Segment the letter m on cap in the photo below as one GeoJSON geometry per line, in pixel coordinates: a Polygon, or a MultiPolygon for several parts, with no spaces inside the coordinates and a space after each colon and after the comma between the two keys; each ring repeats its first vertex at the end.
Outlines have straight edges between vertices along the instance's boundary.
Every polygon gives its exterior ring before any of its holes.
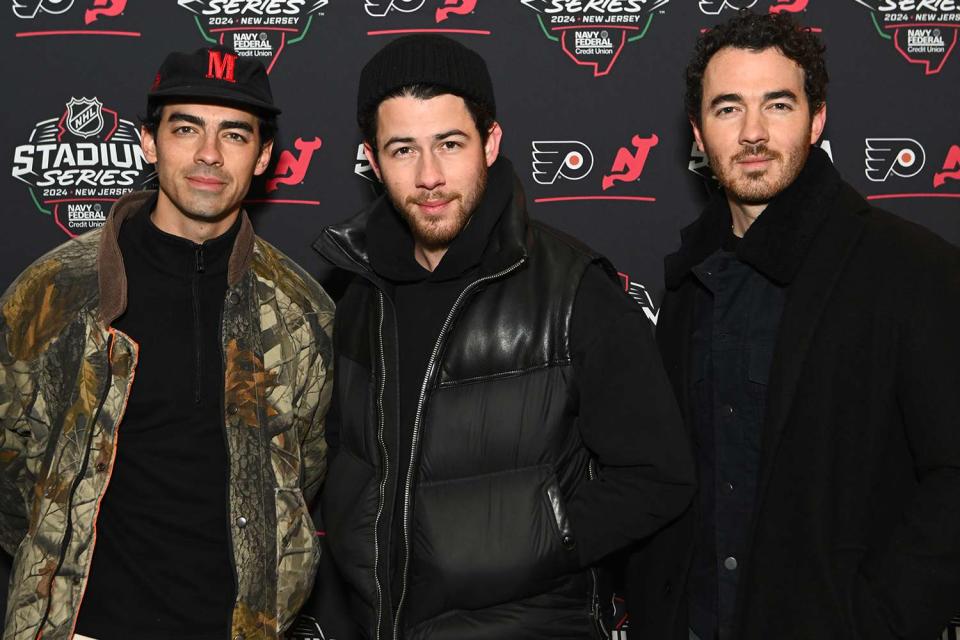
{"type": "Polygon", "coordinates": [[[235,83],[235,65],[237,56],[233,54],[210,49],[208,52],[208,70],[205,78],[214,78],[228,82],[235,83]]]}

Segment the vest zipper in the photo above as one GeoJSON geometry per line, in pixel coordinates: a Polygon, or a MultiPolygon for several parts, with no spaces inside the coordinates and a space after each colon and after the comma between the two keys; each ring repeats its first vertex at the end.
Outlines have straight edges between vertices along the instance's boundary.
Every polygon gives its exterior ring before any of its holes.
{"type": "Polygon", "coordinates": [[[200,404],[201,399],[202,353],[200,318],[200,277],[205,269],[203,251],[203,245],[198,245],[195,250],[195,270],[193,278],[192,295],[194,322],[195,377],[195,404],[200,404]]]}
{"type": "MultiPolygon", "coordinates": [[[[603,623],[600,607],[599,594],[599,580],[596,569],[593,566],[589,569],[592,581],[591,612],[596,628],[601,638],[609,638],[610,634],[606,629],[603,623]]],[[[588,480],[592,481],[596,479],[595,460],[591,458],[588,463],[588,480]]]]}
{"type": "Polygon", "coordinates": [[[383,472],[380,484],[380,499],[374,525],[374,577],[377,596],[375,640],[380,640],[383,612],[383,596],[379,573],[380,550],[379,545],[379,526],[386,499],[386,486],[389,475],[389,461],[384,439],[385,420],[384,415],[384,398],[386,382],[386,374],[383,332],[385,309],[383,292],[378,289],[378,326],[379,354],[381,375],[377,403],[379,419],[377,438],[383,460],[383,472]]]}
{"type": "Polygon", "coordinates": [[[478,279],[466,286],[454,302],[442,326],[428,362],[419,397],[412,436],[411,455],[404,486],[403,531],[404,556],[401,586],[401,593],[394,620],[393,631],[393,640],[400,640],[399,631],[399,624],[406,595],[410,553],[409,544],[409,528],[412,484],[414,465],[416,459],[421,422],[427,388],[433,372],[439,352],[454,316],[462,302],[471,291],[481,284],[507,275],[521,266],[527,259],[522,258],[514,264],[496,273],[478,279]]]}

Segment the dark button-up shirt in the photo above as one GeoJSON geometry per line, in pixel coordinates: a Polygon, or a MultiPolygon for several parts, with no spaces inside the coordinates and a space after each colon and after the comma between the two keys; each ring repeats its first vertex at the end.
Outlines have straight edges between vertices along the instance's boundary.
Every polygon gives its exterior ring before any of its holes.
{"type": "Polygon", "coordinates": [[[691,578],[691,627],[702,640],[730,638],[737,585],[757,489],[761,435],[773,349],[786,291],[734,254],[736,239],[731,236],[724,246],[692,269],[701,286],[696,300],[693,345],[693,369],[691,397],[695,399],[701,517],[691,578]]]}

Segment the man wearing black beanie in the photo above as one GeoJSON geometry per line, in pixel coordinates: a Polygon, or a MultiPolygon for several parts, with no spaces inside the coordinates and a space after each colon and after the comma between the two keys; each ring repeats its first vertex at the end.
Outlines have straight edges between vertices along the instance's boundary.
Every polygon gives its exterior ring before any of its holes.
{"type": "MultiPolygon", "coordinates": [[[[353,274],[340,306],[334,333],[337,375],[327,437],[332,459],[322,504],[331,556],[348,586],[352,613],[364,636],[378,640],[469,638],[597,638],[603,635],[605,600],[596,568],[604,558],[658,532],[686,508],[693,494],[693,461],[643,310],[625,295],[609,262],[572,238],[527,217],[524,193],[510,163],[499,154],[501,138],[492,83],[482,57],[452,39],[418,34],[390,42],[368,62],[361,75],[357,110],[367,157],[387,192],[350,221],[326,228],[315,246],[331,263],[353,274]]],[[[648,603],[649,617],[637,621],[641,634],[657,624],[657,603],[648,603]]]]}

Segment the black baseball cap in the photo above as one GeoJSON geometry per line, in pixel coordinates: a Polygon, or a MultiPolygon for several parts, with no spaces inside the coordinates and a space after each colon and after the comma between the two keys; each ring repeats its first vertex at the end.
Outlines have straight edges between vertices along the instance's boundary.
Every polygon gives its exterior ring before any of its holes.
{"type": "Polygon", "coordinates": [[[170,53],[162,63],[147,97],[149,106],[162,99],[171,98],[190,98],[214,100],[227,104],[250,108],[275,115],[282,112],[274,104],[267,73],[262,63],[255,59],[240,57],[234,50],[224,47],[205,47],[191,53],[177,52],[170,53]]]}

